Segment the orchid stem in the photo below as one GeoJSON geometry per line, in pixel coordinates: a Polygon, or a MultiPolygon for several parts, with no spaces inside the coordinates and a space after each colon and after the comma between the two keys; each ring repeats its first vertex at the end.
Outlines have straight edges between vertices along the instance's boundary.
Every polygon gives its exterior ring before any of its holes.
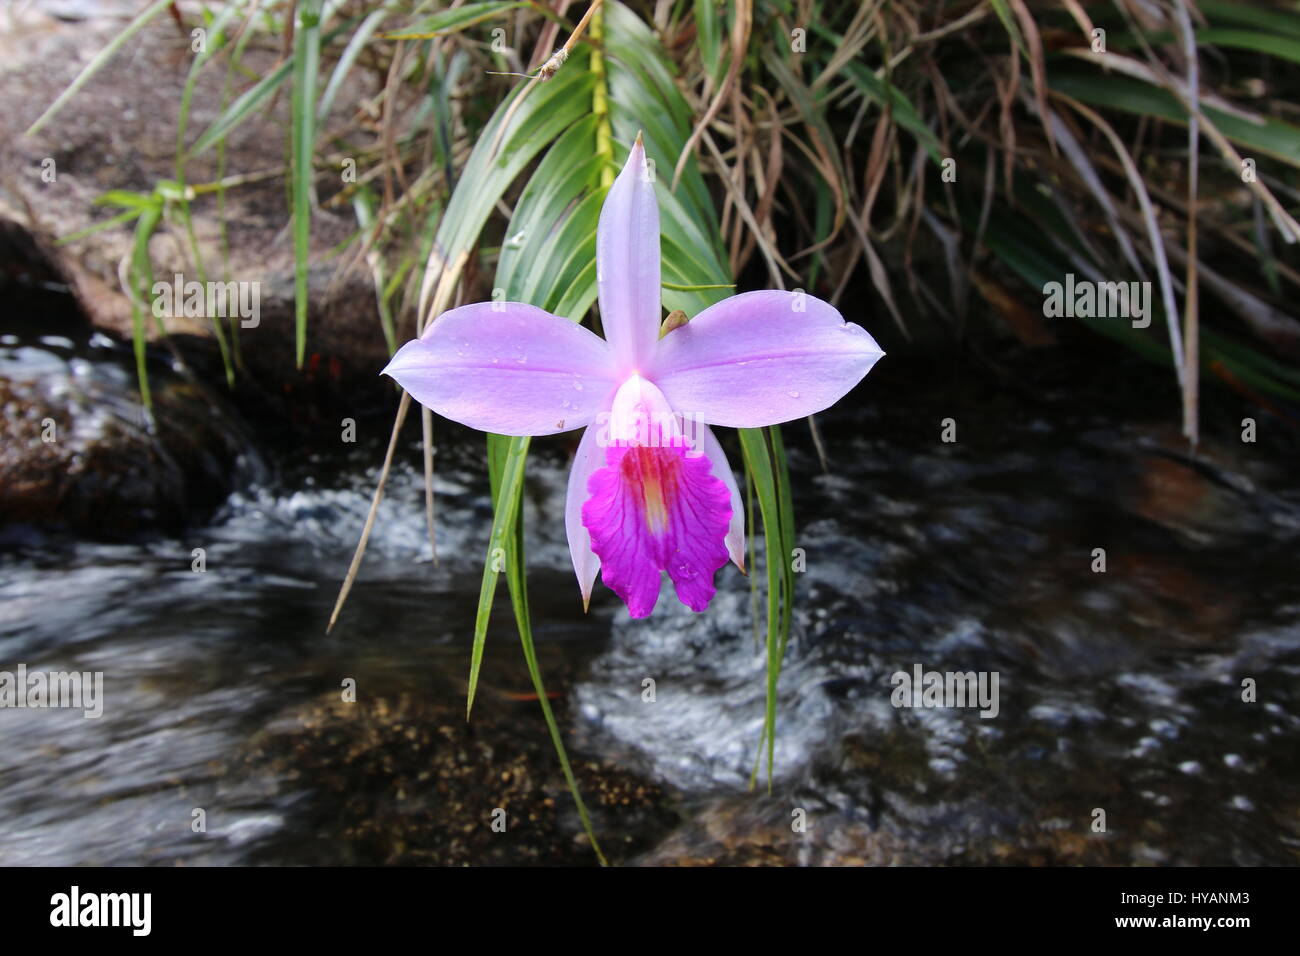
{"type": "MultiPolygon", "coordinates": [[[[523,90],[509,108],[498,128],[489,154],[495,157],[505,132],[518,108],[535,86],[551,77],[565,61],[593,18],[603,5],[603,0],[594,0],[565,43],[543,66],[548,67],[554,61],[558,61],[553,68],[544,68],[530,78],[523,90]]],[[[598,26],[592,29],[593,40],[598,40],[600,35],[598,26]]],[[[611,174],[610,183],[614,180],[611,174]]],[[[601,64],[603,70],[603,60],[601,64]]]]}
{"type": "MultiPolygon", "coordinates": [[[[593,46],[590,69],[596,80],[593,90],[593,114],[597,117],[596,138],[596,154],[601,160],[601,188],[607,191],[612,185],[616,177],[612,143],[613,139],[608,97],[608,82],[603,47],[604,16],[602,11],[593,21],[591,27],[593,46]]],[[[601,7],[601,1],[597,0],[588,11],[588,18],[601,7]]]]}
{"type": "Polygon", "coordinates": [[[733,283],[704,284],[696,285],[683,285],[666,282],[661,282],[661,287],[676,291],[691,291],[715,289],[734,289],[737,285],[733,283]]]}

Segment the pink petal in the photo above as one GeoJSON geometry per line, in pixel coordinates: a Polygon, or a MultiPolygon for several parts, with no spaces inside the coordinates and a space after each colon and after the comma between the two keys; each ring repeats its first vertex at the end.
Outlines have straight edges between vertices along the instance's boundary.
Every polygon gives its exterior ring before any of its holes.
{"type": "Polygon", "coordinates": [[[667,571],[683,604],[698,612],[706,609],[714,593],[713,576],[729,559],[725,541],[731,518],[731,496],[725,484],[711,473],[712,463],[707,456],[691,456],[684,447],[621,445],[606,447],[606,467],[597,469],[589,479],[590,498],[582,507],[582,520],[589,532],[593,551],[600,557],[602,581],[624,600],[633,618],[648,617],[655,605],[661,587],[661,571],[667,571]]]}
{"type": "Polygon", "coordinates": [[[655,381],[675,410],[713,424],[735,427],[761,427],[800,418],[829,407],[851,390],[883,354],[874,339],[860,326],[846,322],[835,308],[821,300],[800,292],[761,291],[737,295],[713,305],[660,341],[655,359],[643,373],[655,381]]]}
{"type": "Polygon", "coordinates": [[[600,560],[592,550],[590,535],[582,521],[582,508],[587,496],[588,483],[592,473],[604,463],[604,451],[597,441],[598,430],[593,426],[587,428],[579,444],[569,475],[566,499],[566,529],[571,557],[585,606],[589,603],[594,581],[600,566],[600,560]]]}
{"type": "Polygon", "coordinates": [[[432,323],[422,338],[408,342],[399,349],[383,372],[396,379],[417,401],[443,416],[482,431],[514,436],[551,434],[585,426],[609,403],[614,386],[610,352],[606,343],[588,329],[530,305],[511,302],[470,304],[444,313],[432,323]]]}
{"type": "Polygon", "coordinates": [[[582,523],[589,533],[592,551],[599,557],[601,579],[625,601],[633,618],[648,616],[658,599],[662,570],[673,580],[679,600],[697,612],[706,608],[714,593],[713,576],[728,559],[727,537],[732,523],[733,497],[729,486],[713,473],[714,459],[691,448],[671,407],[655,384],[635,375],[618,388],[609,415],[596,430],[598,446],[604,449],[604,466],[596,469],[588,480],[589,498],[582,507],[582,523]]]}
{"type": "Polygon", "coordinates": [[[696,425],[704,452],[712,463],[712,474],[722,480],[730,493],[732,515],[725,541],[730,559],[744,573],[746,556],[744,531],[745,525],[745,512],[737,483],[724,451],[713,432],[707,425],[696,425]]]}
{"type": "Polygon", "coordinates": [[[601,321],[606,339],[614,351],[617,370],[620,375],[630,374],[650,360],[656,345],[661,315],[659,214],[652,173],[647,164],[643,146],[639,135],[625,165],[606,196],[599,219],[597,237],[597,273],[601,321]]]}

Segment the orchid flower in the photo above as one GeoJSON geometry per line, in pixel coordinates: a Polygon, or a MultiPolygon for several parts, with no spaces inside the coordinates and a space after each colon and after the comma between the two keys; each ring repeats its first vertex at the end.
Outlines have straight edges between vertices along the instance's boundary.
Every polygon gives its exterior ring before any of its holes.
{"type": "Polygon", "coordinates": [[[640,136],[606,198],[598,222],[596,258],[599,304],[605,339],[578,324],[523,302],[474,303],[442,313],[419,338],[404,344],[385,370],[419,402],[440,415],[478,430],[512,436],[542,436],[585,427],[568,479],[566,514],[568,544],[584,603],[588,606],[597,572],[637,618],[651,614],[666,571],[682,604],[702,612],[715,594],[714,575],[730,559],[744,572],[744,516],[737,482],[710,425],[752,429],[800,418],[830,407],[856,385],[883,354],[872,337],[825,302],[801,292],[761,291],[731,296],[678,326],[675,316],[662,326],[659,214],[653,179],[640,136]]]}

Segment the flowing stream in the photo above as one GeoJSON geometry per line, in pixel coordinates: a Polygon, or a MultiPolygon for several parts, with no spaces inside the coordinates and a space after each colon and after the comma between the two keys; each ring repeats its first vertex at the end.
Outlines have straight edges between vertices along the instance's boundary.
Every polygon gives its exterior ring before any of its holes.
{"type": "MultiPolygon", "coordinates": [[[[1300,582],[1295,571],[1300,499],[1286,442],[1240,444],[1232,427],[1212,427],[1197,458],[1187,456],[1166,403],[1151,401],[1147,366],[1090,388],[1030,373],[1013,389],[980,372],[919,380],[892,355],[848,406],[819,419],[831,466],[824,474],[804,423],[787,426],[804,569],[781,688],[773,786],[748,790],[763,721],[764,657],[749,580],[727,567],[711,611],[697,617],[663,593],[654,617],[636,623],[600,585],[590,613],[583,615],[563,538],[563,494],[572,436],[535,442],[525,499],[532,618],[548,690],[605,847],[617,862],[1292,864],[1300,862],[1300,582]],[[892,674],[922,670],[997,672],[998,710],[893,707],[892,674]],[[943,417],[956,419],[957,442],[939,440],[943,417]],[[1106,571],[1093,571],[1096,548],[1106,549],[1106,571]]],[[[103,672],[103,717],[68,710],[0,709],[0,864],[592,863],[527,675],[502,584],[472,721],[463,719],[469,649],[490,515],[481,441],[453,431],[438,449],[436,566],[425,529],[416,428],[403,446],[357,585],[334,633],[324,627],[367,509],[385,437],[380,425],[334,454],[276,453],[200,527],[103,543],[78,536],[7,532],[0,555],[0,670],[103,672]],[[495,809],[506,810],[506,832],[491,829],[495,809]],[[193,571],[194,548],[204,549],[206,570],[193,571]],[[346,680],[356,681],[356,703],[343,701],[346,680]]]]}

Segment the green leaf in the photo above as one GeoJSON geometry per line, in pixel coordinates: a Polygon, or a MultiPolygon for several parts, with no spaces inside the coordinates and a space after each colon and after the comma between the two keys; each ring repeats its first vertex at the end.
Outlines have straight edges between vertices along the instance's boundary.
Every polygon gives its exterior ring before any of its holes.
{"type": "Polygon", "coordinates": [[[357,58],[381,23],[391,14],[397,4],[397,0],[387,0],[382,6],[367,15],[356,32],[352,35],[339,58],[317,106],[317,122],[323,124],[328,116],[336,96],[357,58]]]}
{"type": "Polygon", "coordinates": [[[131,208],[106,220],[96,223],[58,239],[56,245],[66,245],[122,223],[128,222],[140,216],[143,210],[138,208],[131,208]]]}
{"type": "Polygon", "coordinates": [[[146,366],[147,338],[145,307],[152,284],[152,267],[148,244],[162,217],[164,204],[159,200],[141,211],[135,229],[132,249],[131,266],[129,272],[133,343],[136,362],[138,383],[143,403],[146,409],[153,410],[146,366]]]}
{"type": "MultiPolygon", "coordinates": [[[[1187,113],[1173,94],[1163,89],[1126,76],[1060,70],[1050,73],[1050,84],[1053,89],[1088,104],[1140,115],[1156,117],[1183,124],[1187,121],[1187,113]]],[[[1300,127],[1269,117],[1261,117],[1259,124],[1202,103],[1203,112],[1225,136],[1239,144],[1300,168],[1300,127]]]]}
{"type": "Polygon", "coordinates": [[[141,12],[97,54],[91,60],[73,81],[26,131],[27,136],[35,135],[108,61],[126,42],[146,25],[165,8],[171,4],[174,0],[156,0],[141,12]]]}
{"type": "Polygon", "coordinates": [[[1028,55],[1019,26],[1006,0],[990,0],[990,3],[1003,26],[1015,45],[1023,55],[1028,55]]]}
{"type": "Polygon", "coordinates": [[[471,714],[481,667],[488,625],[500,571],[508,555],[516,531],[515,526],[520,505],[527,454],[531,439],[488,435],[489,469],[493,487],[494,515],[484,568],[472,647],[466,710],[467,720],[471,714]]]}
{"type": "Polygon", "coordinates": [[[694,15],[700,59],[710,77],[713,89],[715,93],[727,69],[727,59],[722,55],[721,38],[723,25],[720,21],[718,5],[712,0],[694,0],[694,15]]]}
{"type": "Polygon", "coordinates": [[[893,118],[899,126],[911,133],[924,148],[935,163],[941,162],[942,156],[941,144],[935,134],[921,117],[911,102],[896,86],[888,85],[878,79],[870,68],[859,62],[853,61],[845,65],[845,72],[867,99],[890,111],[893,118]]]}
{"type": "MultiPolygon", "coordinates": [[[[1290,10],[1242,3],[1237,0],[1198,0],[1197,6],[1205,17],[1213,24],[1224,22],[1240,24],[1271,33],[1300,38],[1300,16],[1294,8],[1290,10]]],[[[1205,31],[1197,31],[1198,36],[1205,31]]]]}
{"type": "Polygon", "coordinates": [[[391,40],[427,39],[459,32],[483,22],[497,18],[510,11],[529,6],[527,2],[483,2],[467,4],[454,9],[446,10],[419,20],[393,33],[382,34],[380,39],[391,40]]]}
{"type": "Polygon", "coordinates": [[[491,155],[492,145],[502,124],[523,87],[519,86],[501,106],[486,125],[460,176],[460,185],[449,200],[446,212],[435,239],[435,246],[445,261],[454,261],[459,255],[470,251],[497,202],[522,171],[549,142],[589,111],[594,77],[579,68],[569,72],[567,66],[549,82],[538,85],[510,118],[510,125],[503,135],[496,155],[491,155]]]}
{"type": "Polygon", "coordinates": [[[296,364],[301,369],[305,357],[307,316],[309,301],[309,265],[314,145],[315,141],[317,79],[320,49],[320,0],[304,0],[300,10],[299,21],[294,40],[294,79],[291,109],[292,135],[292,181],[293,229],[295,256],[295,346],[296,364]]]}
{"type": "MultiPolygon", "coordinates": [[[[227,107],[221,113],[195,141],[187,151],[187,158],[198,155],[221,141],[229,132],[247,119],[261,106],[266,103],[283,82],[302,67],[298,53],[301,39],[295,30],[295,55],[286,60],[252,86],[227,107]]],[[[357,23],[357,19],[353,18],[338,25],[322,38],[319,33],[319,24],[312,30],[317,34],[314,43],[318,53],[321,46],[326,46],[357,23]]],[[[319,11],[321,0],[305,0],[319,11]]]]}
{"type": "Polygon", "coordinates": [[[178,113],[176,148],[176,180],[181,183],[186,182],[184,173],[186,156],[184,144],[187,131],[193,94],[200,74],[214,55],[224,46],[223,31],[232,19],[242,11],[239,4],[226,5],[208,28],[210,40],[196,57],[188,73],[181,97],[178,113]]]}
{"type": "MultiPolygon", "coordinates": [[[[505,553],[507,582],[526,664],[567,784],[574,797],[577,810],[593,849],[602,865],[608,863],[596,838],[585,803],[582,798],[543,682],[534,644],[527,595],[523,522],[516,520],[514,537],[505,553]]],[[[508,465],[514,442],[521,441],[513,438],[505,449],[501,448],[500,436],[489,436],[489,447],[496,444],[498,451],[489,453],[490,462],[501,463],[503,452],[508,465]]],[[[490,470],[493,476],[493,493],[494,509],[499,503],[504,469],[493,466],[490,470]]]]}
{"type": "Polygon", "coordinates": [[[158,205],[158,197],[152,193],[143,193],[125,190],[110,190],[94,198],[93,205],[103,205],[116,206],[139,211],[158,205]]]}
{"type": "Polygon", "coordinates": [[[782,653],[788,638],[788,616],[782,613],[782,598],[784,587],[783,567],[787,565],[782,529],[782,506],[778,499],[778,489],[771,456],[763,431],[759,429],[743,429],[739,432],[747,473],[752,480],[758,499],[763,525],[767,579],[767,671],[764,727],[760,745],[766,744],[768,790],[771,791],[774,762],[777,696],[782,653]]]}
{"type": "Polygon", "coordinates": [[[1240,49],[1288,60],[1295,63],[1300,63],[1300,37],[1235,29],[1210,29],[1196,30],[1197,45],[1209,45],[1240,49]]]}
{"type": "Polygon", "coordinates": [[[225,137],[228,133],[255,112],[290,75],[297,61],[296,57],[282,63],[229,105],[196,140],[189,149],[187,155],[192,157],[203,152],[225,137]]]}

